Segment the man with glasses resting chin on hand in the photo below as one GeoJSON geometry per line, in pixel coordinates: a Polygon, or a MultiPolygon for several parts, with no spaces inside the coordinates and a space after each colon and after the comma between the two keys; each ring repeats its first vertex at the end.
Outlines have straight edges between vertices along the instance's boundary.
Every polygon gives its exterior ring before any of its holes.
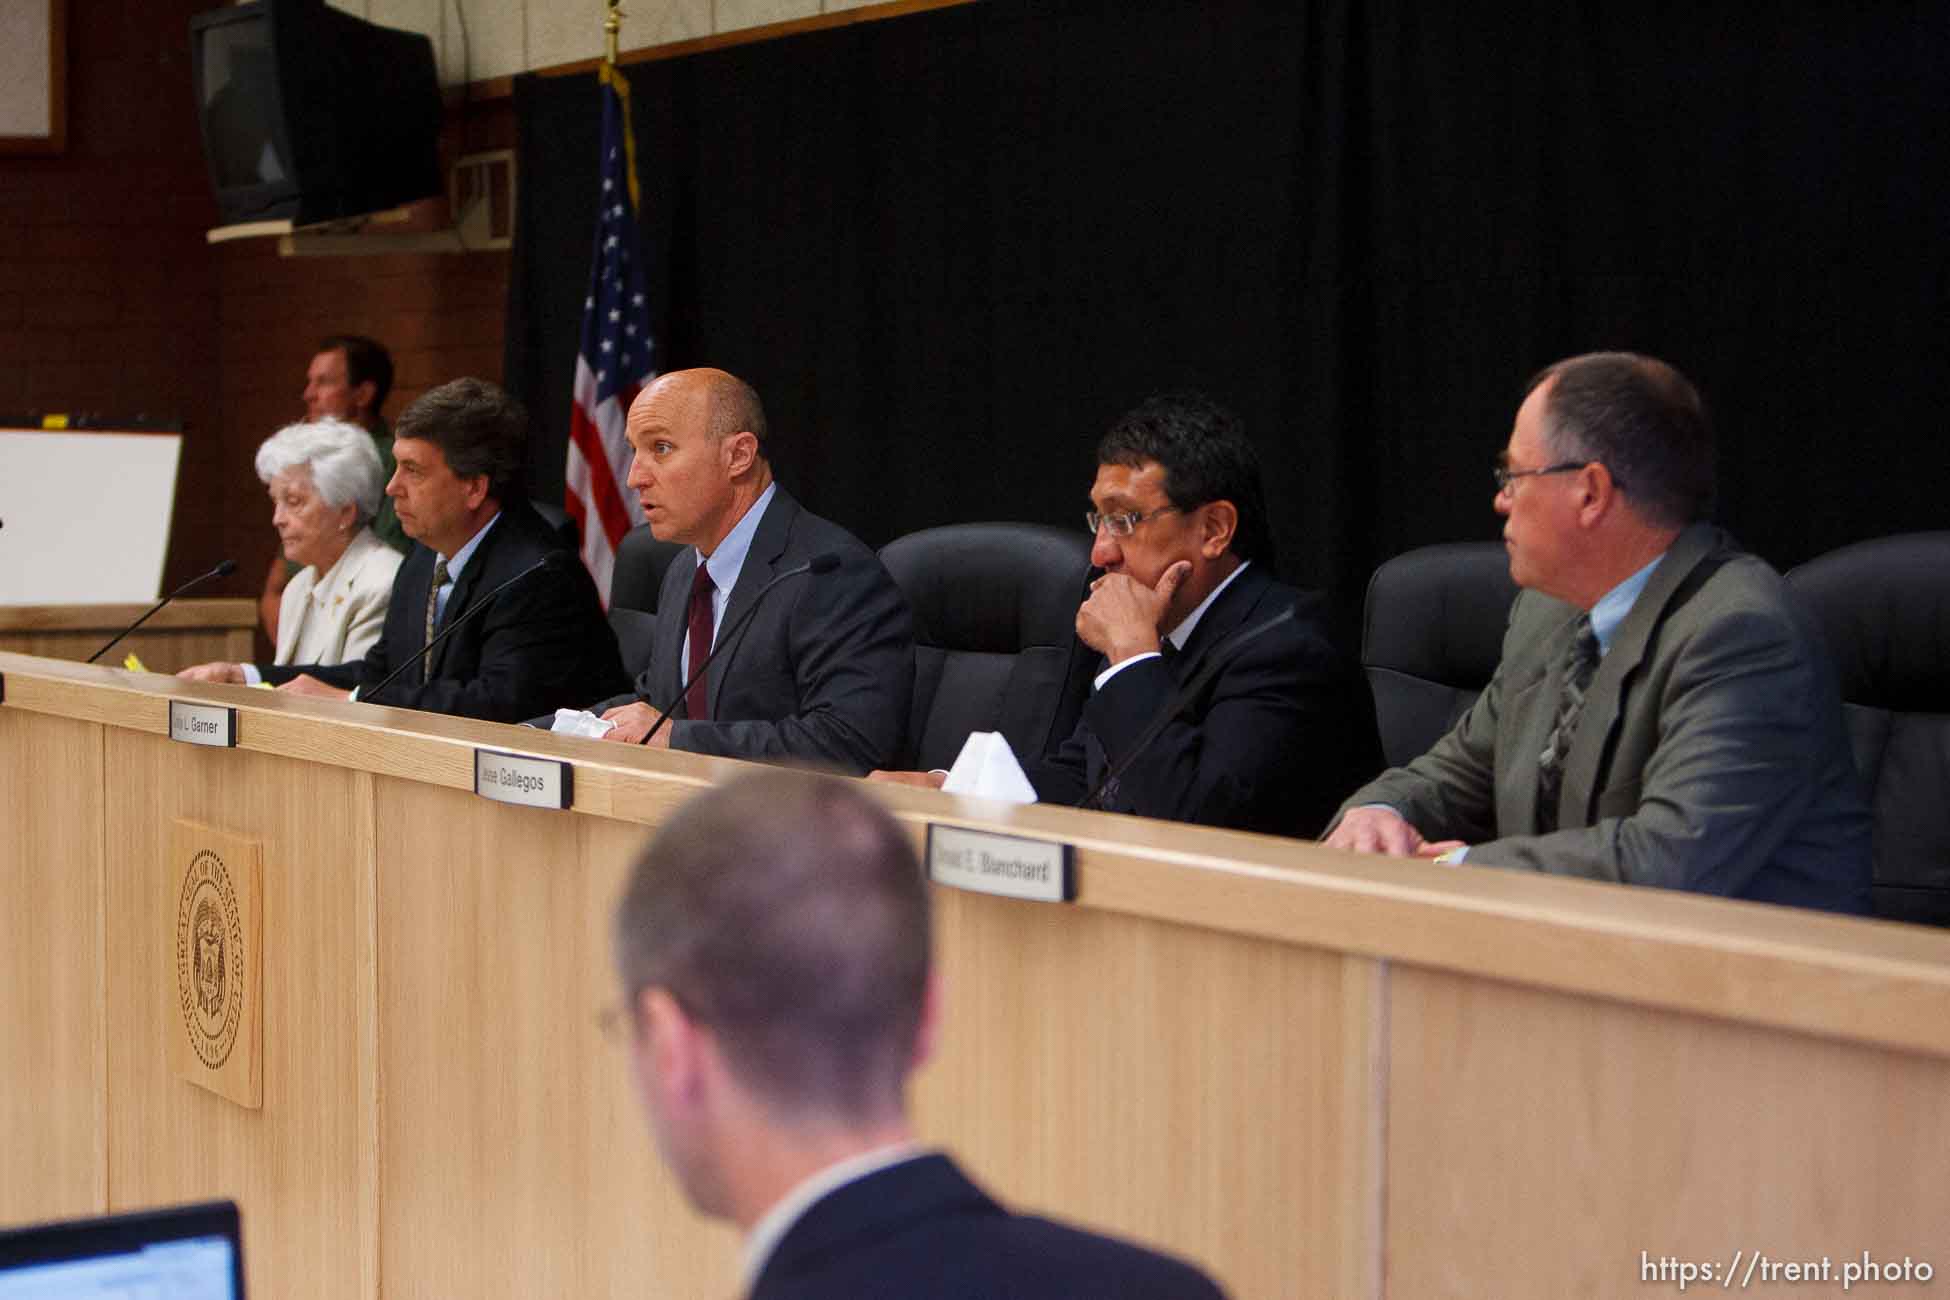
{"type": "MultiPolygon", "coordinates": [[[[1107,781],[1097,805],[1112,811],[1272,833],[1314,834],[1331,814],[1335,792],[1381,765],[1369,690],[1328,638],[1325,601],[1276,581],[1258,457],[1238,417],[1200,394],[1176,393],[1153,397],[1119,419],[1101,441],[1087,524],[1095,534],[1092,563],[1103,571],[1077,613],[1076,635],[1103,658],[1077,729],[1046,756],[1023,756],[1025,772],[1043,803],[1076,804],[1107,781]],[[1213,664],[1216,669],[1173,720],[1145,746],[1141,737],[1180,688],[1213,664]],[[1244,635],[1286,611],[1293,616],[1250,637],[1244,635]]],[[[877,778],[939,786],[940,773],[874,773],[877,778]]]]}
{"type": "Polygon", "coordinates": [[[1700,399],[1686,378],[1663,361],[1606,352],[1561,361],[1532,380],[1495,479],[1512,577],[1519,587],[1497,672],[1472,709],[1428,753],[1366,785],[1347,801],[1326,842],[1337,847],[1650,885],[1846,912],[1866,911],[1870,876],[1870,823],[1858,786],[1834,676],[1817,636],[1776,573],[1706,521],[1714,491],[1714,438],[1700,399]]]}

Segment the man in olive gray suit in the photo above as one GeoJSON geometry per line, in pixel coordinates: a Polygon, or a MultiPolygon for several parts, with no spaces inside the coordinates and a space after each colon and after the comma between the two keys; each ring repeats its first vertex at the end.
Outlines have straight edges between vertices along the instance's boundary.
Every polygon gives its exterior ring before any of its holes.
{"type": "Polygon", "coordinates": [[[1473,707],[1428,753],[1366,785],[1345,802],[1326,840],[1332,846],[1649,885],[1846,912],[1866,912],[1871,868],[1869,817],[1859,789],[1833,674],[1818,637],[1773,570],[1704,521],[1713,499],[1713,437],[1697,392],[1675,368],[1642,355],[1610,353],[1576,357],[1547,368],[1531,383],[1496,476],[1512,576],[1520,587],[1496,675],[1473,707]]]}

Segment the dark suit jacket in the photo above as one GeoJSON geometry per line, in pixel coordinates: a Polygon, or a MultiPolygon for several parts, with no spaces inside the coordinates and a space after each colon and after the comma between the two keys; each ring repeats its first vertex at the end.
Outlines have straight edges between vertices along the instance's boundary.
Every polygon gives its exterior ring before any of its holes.
{"type": "Polygon", "coordinates": [[[1578,609],[1528,590],[1514,603],[1497,673],[1471,710],[1428,753],[1359,790],[1344,806],[1389,803],[1427,838],[1470,840],[1467,861],[1850,912],[1866,911],[1871,870],[1870,822],[1855,772],[1834,675],[1819,638],[1778,575],[1715,528],[1695,524],[1677,539],[1618,629],[1589,687],[1563,773],[1554,832],[1542,833],[1536,805],[1538,758],[1555,719],[1563,668],[1578,609]]]}
{"type": "MultiPolygon", "coordinates": [[[[750,622],[713,662],[706,677],[711,721],[686,721],[681,704],[669,725],[672,748],[756,760],[799,759],[857,774],[898,764],[902,755],[914,673],[912,618],[905,600],[876,555],[843,529],[805,510],[780,487],[764,512],[718,628],[722,639],[775,575],[827,552],[839,559],[837,570],[787,579],[760,604],[750,622]]],[[[635,695],[603,702],[595,712],[637,699],[661,711],[677,699],[686,673],[683,649],[697,551],[686,547],[667,567],[658,598],[659,617],[649,665],[637,678],[635,695]]]]}
{"type": "MultiPolygon", "coordinates": [[[[514,584],[433,651],[429,681],[411,668],[371,702],[505,722],[576,705],[626,684],[614,635],[607,624],[592,579],[560,537],[525,501],[506,506],[459,576],[446,604],[445,621],[457,618],[493,588],[549,555],[552,565],[514,584]]],[[[360,687],[362,700],[395,668],[425,647],[425,610],[436,555],[417,543],[398,570],[382,634],[362,660],[335,666],[306,665],[263,669],[265,679],[276,684],[306,672],[339,688],[360,687]]]]}
{"type": "Polygon", "coordinates": [[[752,1288],[750,1300],[1135,1300],[1215,1300],[1223,1294],[1211,1280],[1184,1262],[1115,1240],[1032,1217],[1011,1215],[968,1180],[946,1156],[928,1155],[906,1161],[839,1188],[811,1206],[781,1239],[752,1288]]]}
{"type": "Polygon", "coordinates": [[[1042,761],[1025,769],[1043,802],[1075,805],[1127,754],[1176,690],[1210,662],[1224,665],[1119,779],[1108,809],[1174,820],[1283,834],[1314,834],[1323,825],[1343,790],[1381,767],[1371,694],[1328,637],[1324,599],[1277,582],[1263,564],[1253,564],[1238,576],[1204,612],[1182,652],[1127,666],[1091,695],[1075,731],[1042,761]],[[1231,637],[1291,607],[1296,616],[1247,644],[1229,644],[1231,637]]]}

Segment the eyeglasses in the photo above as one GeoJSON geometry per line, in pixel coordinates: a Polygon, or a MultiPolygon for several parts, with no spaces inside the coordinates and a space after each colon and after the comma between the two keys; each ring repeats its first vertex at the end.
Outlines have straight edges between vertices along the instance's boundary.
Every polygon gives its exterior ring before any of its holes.
{"type": "Polygon", "coordinates": [[[1502,463],[1493,468],[1492,474],[1499,494],[1508,492],[1516,480],[1537,476],[1551,475],[1582,470],[1590,461],[1566,461],[1535,469],[1514,470],[1502,463]]]}
{"type": "Polygon", "coordinates": [[[1102,530],[1108,530],[1112,537],[1129,537],[1138,525],[1166,513],[1178,510],[1176,506],[1168,505],[1144,514],[1131,512],[1112,514],[1101,514],[1095,511],[1086,512],[1085,519],[1087,529],[1093,536],[1102,530]]]}

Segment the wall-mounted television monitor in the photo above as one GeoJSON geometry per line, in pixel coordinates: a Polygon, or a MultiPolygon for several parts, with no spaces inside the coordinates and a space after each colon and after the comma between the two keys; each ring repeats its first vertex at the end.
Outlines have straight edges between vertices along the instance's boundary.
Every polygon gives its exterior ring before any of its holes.
{"type": "Polygon", "coordinates": [[[436,154],[441,102],[431,41],[422,35],[382,27],[331,8],[321,0],[252,0],[191,18],[192,69],[207,162],[225,224],[286,219],[299,226],[371,213],[444,192],[436,154]]]}

